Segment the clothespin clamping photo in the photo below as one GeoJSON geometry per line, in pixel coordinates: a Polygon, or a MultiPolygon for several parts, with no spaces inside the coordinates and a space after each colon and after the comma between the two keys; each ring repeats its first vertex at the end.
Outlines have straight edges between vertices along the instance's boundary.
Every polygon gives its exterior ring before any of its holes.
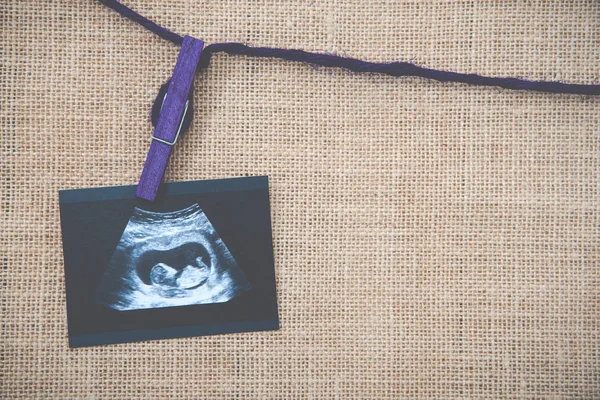
{"type": "Polygon", "coordinates": [[[137,197],[150,201],[154,201],[163,178],[173,146],[175,145],[180,135],[182,125],[189,107],[188,97],[192,87],[196,71],[204,45],[203,41],[185,35],[182,43],[180,52],[162,106],[152,139],[151,144],[136,192],[137,197]]]}

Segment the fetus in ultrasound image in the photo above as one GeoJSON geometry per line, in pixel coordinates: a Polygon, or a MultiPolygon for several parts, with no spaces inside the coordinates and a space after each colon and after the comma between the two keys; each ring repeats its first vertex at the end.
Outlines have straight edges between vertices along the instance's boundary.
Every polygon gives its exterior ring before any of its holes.
{"type": "Polygon", "coordinates": [[[238,264],[198,204],[194,204],[188,208],[172,212],[149,212],[136,207],[111,258],[98,290],[96,299],[98,303],[119,311],[216,303],[226,302],[249,290],[251,286],[238,264]]]}

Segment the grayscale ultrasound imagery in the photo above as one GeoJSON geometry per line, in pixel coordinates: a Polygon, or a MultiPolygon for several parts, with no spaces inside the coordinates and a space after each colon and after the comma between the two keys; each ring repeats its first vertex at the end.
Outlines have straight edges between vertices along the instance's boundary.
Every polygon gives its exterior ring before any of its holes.
{"type": "Polygon", "coordinates": [[[153,212],[135,208],[133,213],[111,258],[98,290],[96,301],[110,308],[121,311],[203,304],[220,303],[226,302],[249,290],[251,286],[235,259],[198,204],[194,204],[187,208],[172,212],[153,212]]]}

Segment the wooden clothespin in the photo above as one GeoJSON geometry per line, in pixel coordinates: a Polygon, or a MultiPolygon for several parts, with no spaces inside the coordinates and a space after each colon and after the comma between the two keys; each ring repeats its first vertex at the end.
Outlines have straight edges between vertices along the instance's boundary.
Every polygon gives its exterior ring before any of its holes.
{"type": "Polygon", "coordinates": [[[137,197],[150,201],[154,201],[165,172],[172,149],[178,139],[182,124],[189,105],[188,96],[191,89],[196,71],[204,45],[203,41],[185,35],[181,48],[153,136],[152,141],[136,192],[137,197]]]}

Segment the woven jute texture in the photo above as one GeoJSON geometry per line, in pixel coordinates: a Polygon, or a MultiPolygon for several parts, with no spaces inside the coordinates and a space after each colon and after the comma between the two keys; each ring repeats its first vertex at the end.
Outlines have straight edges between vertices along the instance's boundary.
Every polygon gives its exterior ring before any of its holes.
{"type": "MultiPolygon", "coordinates": [[[[152,133],[148,111],[156,93],[172,72],[179,49],[93,1],[3,0],[2,5],[1,119],[2,299],[1,399],[253,399],[548,398],[600,398],[600,98],[523,92],[354,73],[282,61],[220,55],[195,80],[196,118],[189,133],[176,147],[165,180],[172,181],[269,174],[281,330],[73,349],[68,349],[61,236],[57,189],[137,184],[152,133]]],[[[213,42],[236,41],[258,46],[297,48],[379,61],[409,61],[432,68],[497,76],[511,76],[579,83],[600,83],[600,2],[370,1],[128,1],[124,3],[172,30],[213,42]]]]}

